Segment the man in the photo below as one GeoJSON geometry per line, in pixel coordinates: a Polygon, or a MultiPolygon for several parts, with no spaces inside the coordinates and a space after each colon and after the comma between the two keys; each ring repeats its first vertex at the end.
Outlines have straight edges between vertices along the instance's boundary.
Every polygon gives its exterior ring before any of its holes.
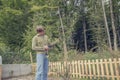
{"type": "Polygon", "coordinates": [[[49,49],[48,44],[50,44],[50,40],[49,40],[47,35],[45,35],[45,31],[43,27],[41,26],[37,26],[36,31],[37,31],[37,35],[34,36],[32,40],[32,49],[36,51],[37,55],[36,56],[37,64],[36,79],[37,80],[47,80],[48,66],[48,64],[47,53],[49,49]]]}

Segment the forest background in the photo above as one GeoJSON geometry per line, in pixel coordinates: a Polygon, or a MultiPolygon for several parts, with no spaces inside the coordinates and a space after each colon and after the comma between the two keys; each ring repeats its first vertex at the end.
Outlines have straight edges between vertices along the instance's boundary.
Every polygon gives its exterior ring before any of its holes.
{"type": "Polygon", "coordinates": [[[68,60],[89,59],[96,59],[107,58],[120,57],[120,1],[118,0],[0,0],[0,55],[2,56],[4,65],[5,64],[18,63],[30,63],[30,54],[31,52],[34,60],[35,61],[36,54],[31,48],[31,42],[33,37],[36,33],[35,28],[36,25],[43,25],[46,31],[46,33],[50,38],[53,42],[57,39],[61,40],[60,41],[59,43],[55,45],[53,49],[49,52],[49,60],[52,61],[68,60]]]}

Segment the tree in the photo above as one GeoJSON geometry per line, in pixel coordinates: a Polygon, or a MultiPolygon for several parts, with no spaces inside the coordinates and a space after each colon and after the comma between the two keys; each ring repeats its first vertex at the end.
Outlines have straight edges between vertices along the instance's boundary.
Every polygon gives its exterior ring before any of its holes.
{"type": "Polygon", "coordinates": [[[96,51],[98,51],[100,53],[103,51],[104,47],[107,43],[106,42],[107,38],[105,38],[106,36],[106,30],[103,24],[104,24],[103,17],[103,13],[101,5],[101,1],[97,0],[88,0],[90,1],[86,1],[86,20],[87,28],[86,26],[87,30],[87,34],[86,34],[88,38],[87,37],[88,42],[88,46],[89,50],[96,51]]]}
{"type": "Polygon", "coordinates": [[[63,42],[64,55],[65,60],[69,59],[68,58],[68,55],[66,42],[65,35],[63,22],[61,16],[59,8],[58,7],[59,14],[58,12],[59,16],[61,25],[62,30],[63,42]]]}
{"type": "Polygon", "coordinates": [[[85,15],[86,13],[85,9],[86,9],[85,5],[85,1],[82,1],[83,7],[83,24],[84,36],[84,40],[85,52],[87,52],[87,39],[86,30],[87,32],[86,27],[86,19],[85,15]]]}
{"type": "Polygon", "coordinates": [[[112,1],[113,0],[110,0],[110,9],[111,17],[112,27],[113,33],[113,37],[114,41],[113,39],[114,45],[114,50],[117,51],[118,51],[117,42],[117,34],[115,26],[114,19],[113,8],[112,4],[113,6],[112,1]]]}
{"type": "Polygon", "coordinates": [[[20,48],[22,45],[23,41],[22,37],[23,38],[22,36],[26,28],[27,23],[28,25],[29,19],[28,21],[29,14],[26,9],[29,9],[28,2],[26,2],[26,0],[19,1],[15,0],[10,1],[10,0],[9,1],[3,0],[1,0],[1,3],[0,8],[1,6],[0,15],[0,33],[1,41],[11,48],[13,50],[15,50],[15,48],[20,48]]]}
{"type": "Polygon", "coordinates": [[[102,1],[102,6],[104,18],[104,21],[106,29],[108,40],[110,50],[112,51],[112,47],[110,34],[108,24],[106,16],[105,8],[104,4],[104,0],[100,0],[102,1]]]}

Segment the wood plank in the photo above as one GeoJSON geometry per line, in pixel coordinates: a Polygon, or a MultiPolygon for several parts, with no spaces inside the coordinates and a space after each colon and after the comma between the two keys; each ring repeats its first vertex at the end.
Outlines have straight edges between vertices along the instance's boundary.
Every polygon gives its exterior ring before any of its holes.
{"type": "Polygon", "coordinates": [[[96,73],[95,62],[96,61],[92,60],[93,70],[94,79],[96,79],[96,73]]]}
{"type": "Polygon", "coordinates": [[[76,73],[76,78],[80,77],[77,75],[79,75],[78,70],[78,61],[75,61],[75,65],[76,73]]]}
{"type": "Polygon", "coordinates": [[[59,60],[58,64],[59,68],[59,71],[58,76],[60,72],[61,74],[61,62],[59,60]]]}
{"type": "Polygon", "coordinates": [[[58,78],[59,76],[60,78],[61,68],[60,62],[57,62],[58,69],[57,76],[58,74],[58,78]]]}
{"type": "Polygon", "coordinates": [[[67,64],[69,64],[69,68],[70,74],[72,74],[72,70],[70,69],[72,69],[71,65],[71,61],[67,64]]]}
{"type": "Polygon", "coordinates": [[[56,62],[54,62],[54,72],[55,74],[54,75],[56,76],[56,71],[57,73],[56,66],[56,62]]]}
{"type": "Polygon", "coordinates": [[[84,79],[84,67],[83,60],[81,60],[81,64],[82,72],[82,76],[84,79]]]}
{"type": "Polygon", "coordinates": [[[105,65],[105,69],[106,75],[108,80],[110,79],[109,74],[109,70],[108,63],[107,59],[104,59],[105,65]]]}
{"type": "Polygon", "coordinates": [[[55,68],[54,66],[55,70],[55,74],[57,77],[57,71],[58,73],[57,68],[57,62],[55,62],[55,68]]]}
{"type": "Polygon", "coordinates": [[[64,75],[64,62],[62,62],[61,67],[62,72],[64,75]]]}
{"type": "Polygon", "coordinates": [[[73,75],[73,79],[75,76],[75,68],[74,61],[72,61],[72,65],[73,75]]]}
{"type": "Polygon", "coordinates": [[[59,74],[60,76],[63,72],[63,69],[62,68],[63,62],[60,62],[60,72],[59,74]],[[60,73],[61,73],[61,74],[60,74],[60,73]]]}
{"type": "Polygon", "coordinates": [[[119,75],[119,80],[120,80],[120,58],[118,58],[118,63],[119,75]]]}
{"type": "Polygon", "coordinates": [[[49,63],[50,67],[50,73],[53,72],[52,69],[53,65],[52,62],[49,63]]]}
{"type": "Polygon", "coordinates": [[[100,63],[101,69],[101,75],[104,79],[104,72],[103,61],[104,63],[103,59],[100,59],[100,63]]]}
{"type": "Polygon", "coordinates": [[[88,78],[88,69],[87,60],[83,61],[85,62],[85,70],[86,78],[88,78]]]}
{"type": "Polygon", "coordinates": [[[70,79],[72,75],[71,66],[71,62],[69,60],[67,63],[69,74],[70,79]]]}
{"type": "Polygon", "coordinates": [[[116,79],[114,78],[115,74],[114,76],[114,72],[113,69],[114,71],[113,65],[114,64],[110,62],[113,62],[112,59],[109,59],[110,68],[110,72],[112,77],[112,80],[116,79]]]}
{"type": "Polygon", "coordinates": [[[71,61],[70,65],[71,63],[70,67],[71,73],[71,78],[73,75],[73,68],[72,70],[73,66],[72,61],[71,61]]]}
{"type": "Polygon", "coordinates": [[[55,63],[57,64],[57,75],[59,78],[59,73],[60,69],[59,62],[55,63]]]}
{"type": "Polygon", "coordinates": [[[119,71],[118,67],[117,60],[115,57],[114,59],[115,71],[117,78],[115,79],[119,80],[119,71]]]}
{"type": "Polygon", "coordinates": [[[2,80],[2,65],[0,65],[0,80],[2,80]]]}
{"type": "Polygon", "coordinates": [[[70,65],[71,77],[73,76],[73,68],[72,70],[73,67],[72,62],[71,60],[70,65]]]}
{"type": "Polygon", "coordinates": [[[75,62],[77,61],[74,61],[74,78],[76,78],[76,67],[75,62]]]}
{"type": "Polygon", "coordinates": [[[90,79],[92,79],[92,73],[91,68],[91,64],[90,60],[88,60],[88,64],[89,70],[90,79]]]}
{"type": "Polygon", "coordinates": [[[100,70],[99,61],[100,60],[96,59],[96,63],[97,69],[97,76],[100,77],[100,70]]]}
{"type": "Polygon", "coordinates": [[[64,61],[63,65],[64,75],[66,73],[66,69],[67,69],[66,65],[66,61],[64,61]]]}
{"type": "Polygon", "coordinates": [[[79,59],[78,64],[78,66],[79,76],[81,79],[81,61],[79,59]]]}

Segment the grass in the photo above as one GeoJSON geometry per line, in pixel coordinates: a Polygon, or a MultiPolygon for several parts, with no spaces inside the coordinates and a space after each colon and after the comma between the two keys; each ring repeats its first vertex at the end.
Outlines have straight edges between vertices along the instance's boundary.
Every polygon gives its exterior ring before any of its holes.
{"type": "Polygon", "coordinates": [[[69,51],[68,55],[69,53],[69,57],[68,60],[71,60],[69,61],[74,60],[91,60],[100,59],[104,59],[115,58],[120,57],[120,54],[115,54],[111,53],[108,51],[104,51],[100,53],[94,52],[78,53],[77,54],[73,51],[69,51]]]}

